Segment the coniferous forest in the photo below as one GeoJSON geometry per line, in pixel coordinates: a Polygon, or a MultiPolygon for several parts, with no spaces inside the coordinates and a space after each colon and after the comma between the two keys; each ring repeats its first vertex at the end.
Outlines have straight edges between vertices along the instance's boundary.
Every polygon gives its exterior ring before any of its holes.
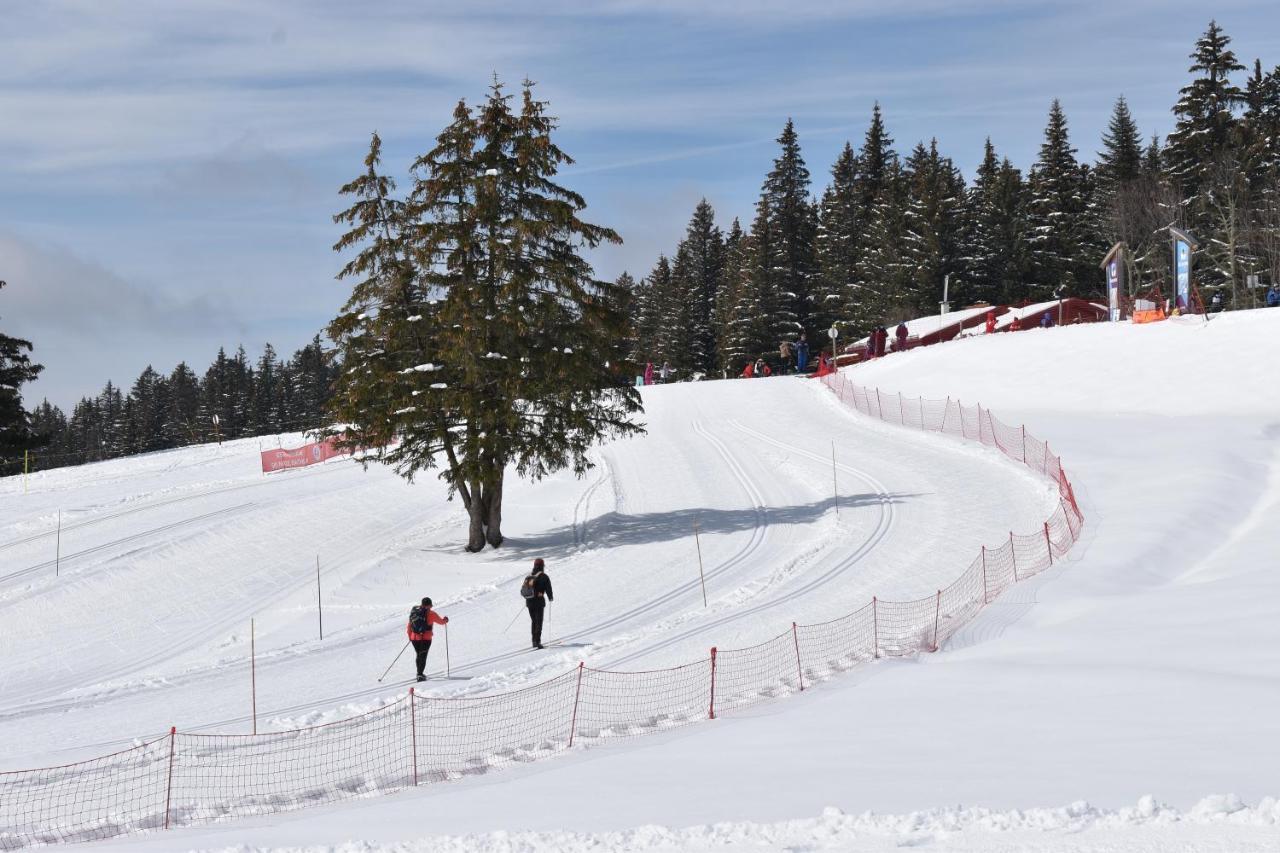
{"type": "Polygon", "coordinates": [[[1080,158],[1066,115],[1056,98],[1049,105],[1038,158],[1026,171],[1015,166],[988,139],[977,172],[968,181],[933,139],[900,150],[878,103],[859,147],[846,143],[820,190],[801,152],[796,127],[788,120],[777,140],[777,155],[761,186],[753,220],[720,227],[705,199],[693,211],[684,238],[639,281],[627,273],[617,282],[632,293],[632,359],[671,366],[678,377],[736,372],[757,356],[776,359],[779,343],[805,334],[815,349],[829,341],[824,331],[837,322],[846,342],[877,326],[936,312],[949,274],[951,304],[1038,302],[1062,295],[1101,298],[1106,291],[1100,260],[1120,240],[1128,247],[1126,277],[1130,297],[1158,287],[1169,296],[1170,224],[1191,232],[1199,240],[1194,279],[1205,301],[1221,290],[1228,308],[1260,307],[1263,289],[1247,287],[1250,274],[1263,285],[1280,281],[1280,65],[1267,71],[1259,59],[1246,69],[1230,48],[1230,37],[1212,22],[1190,55],[1190,79],[1173,107],[1174,129],[1165,140],[1143,135],[1123,97],[1117,98],[1095,162],[1080,158]]]}
{"type": "Polygon", "coordinates": [[[596,421],[614,427],[634,402],[591,408],[596,389],[623,384],[647,362],[669,364],[678,379],[729,373],[805,333],[815,351],[828,342],[824,330],[837,323],[846,342],[877,326],[936,311],[946,275],[952,304],[1037,302],[1061,295],[1101,298],[1105,291],[1099,262],[1111,244],[1125,242],[1128,295],[1169,288],[1170,224],[1198,237],[1194,281],[1205,299],[1220,291],[1228,308],[1258,307],[1261,288],[1280,280],[1280,68],[1236,58],[1228,35],[1213,22],[1194,45],[1167,139],[1145,134],[1119,96],[1093,162],[1081,157],[1060,102],[1050,101],[1036,162],[1017,167],[988,139],[975,174],[965,177],[934,139],[902,147],[892,136],[890,111],[874,105],[863,139],[846,144],[824,175],[813,175],[790,119],[783,127],[750,222],[719,223],[705,199],[692,210],[683,239],[640,278],[624,272],[615,282],[596,282],[578,251],[618,237],[577,217],[586,202],[552,181],[557,169],[571,161],[550,142],[551,119],[529,93],[514,111],[499,86],[477,112],[460,103],[451,123],[413,167],[413,184],[402,198],[379,167],[376,136],[363,174],[342,190],[354,203],[337,218],[351,228],[336,248],[358,252],[340,276],[355,282],[352,300],[327,330],[333,349],[316,338],[284,363],[269,346],[258,359],[222,352],[202,376],[183,363],[166,376],[148,366],[129,388],[109,383],[97,397],[81,399],[69,416],[47,402],[25,411],[19,389],[38,375],[30,343],[0,336],[0,464],[10,474],[33,447],[40,469],[215,440],[321,427],[328,419],[366,423],[370,440],[417,429],[419,438],[391,461],[411,476],[431,454],[457,452],[451,441],[497,397],[519,401],[506,420],[483,426],[447,478],[465,496],[478,489],[474,517],[481,540],[493,514],[492,542],[500,541],[500,460],[515,461],[534,476],[563,464],[580,467],[596,421]],[[434,300],[465,266],[465,281],[513,282],[492,305],[434,300]],[[582,396],[557,409],[551,384],[531,396],[508,386],[541,375],[582,396]],[[542,441],[529,426],[537,419],[556,424],[562,441],[542,441]],[[447,321],[465,334],[423,339],[423,329],[447,321]],[[516,311],[522,322],[510,327],[491,322],[497,309],[516,311]],[[418,410],[433,406],[450,415],[430,422],[418,410]],[[393,353],[360,340],[394,340],[393,353]],[[483,165],[490,189],[468,172],[483,165]],[[401,305],[383,316],[367,307],[401,305]],[[540,297],[535,280],[555,283],[540,297]],[[372,428],[374,408],[388,427],[372,428]],[[486,489],[499,496],[487,511],[486,489]],[[503,230],[519,219],[523,233],[503,230]]]}

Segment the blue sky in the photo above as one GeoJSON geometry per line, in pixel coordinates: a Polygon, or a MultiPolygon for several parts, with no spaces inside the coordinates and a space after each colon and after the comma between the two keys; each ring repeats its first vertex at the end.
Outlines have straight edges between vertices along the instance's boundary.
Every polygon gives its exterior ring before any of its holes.
{"type": "Polygon", "coordinates": [[[213,0],[9,3],[0,30],[0,280],[0,329],[32,338],[47,372],[25,395],[29,405],[46,396],[65,407],[110,379],[129,384],[148,362],[165,372],[183,358],[202,371],[222,344],[256,353],[267,340],[286,355],[324,326],[344,299],[331,214],[340,207],[336,187],[358,172],[371,130],[383,135],[387,168],[399,176],[445,122],[457,97],[480,98],[493,72],[513,86],[527,75],[563,122],[559,141],[578,161],[563,180],[586,196],[593,220],[619,229],[627,243],[594,256],[599,274],[646,273],[660,251],[672,251],[698,198],[708,197],[726,227],[735,215],[747,222],[782,123],[794,117],[818,193],[844,140],[859,144],[874,102],[879,100],[900,152],[930,137],[970,175],[987,136],[1022,168],[1034,161],[1050,100],[1060,97],[1081,155],[1092,157],[1114,100],[1125,94],[1144,133],[1167,133],[1193,41],[1216,16],[1244,62],[1280,63],[1280,29],[1272,2],[890,2],[637,0],[377,3],[213,0]]]}

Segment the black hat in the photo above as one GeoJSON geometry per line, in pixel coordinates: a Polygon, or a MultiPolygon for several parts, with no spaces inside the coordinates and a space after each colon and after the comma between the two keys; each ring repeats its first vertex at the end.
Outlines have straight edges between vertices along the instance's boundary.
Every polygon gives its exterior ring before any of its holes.
{"type": "Polygon", "coordinates": [[[535,558],[533,566],[534,571],[543,571],[545,567],[544,559],[540,558],[535,558]]]}
{"type": "Polygon", "coordinates": [[[433,603],[431,597],[423,597],[420,604],[424,607],[431,607],[433,603]]]}

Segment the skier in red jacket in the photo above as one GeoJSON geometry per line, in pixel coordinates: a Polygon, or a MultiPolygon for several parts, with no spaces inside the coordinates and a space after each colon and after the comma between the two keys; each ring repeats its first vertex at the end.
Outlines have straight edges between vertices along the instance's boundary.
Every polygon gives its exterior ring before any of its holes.
{"type": "Polygon", "coordinates": [[[449,621],[448,617],[442,617],[432,610],[432,598],[424,597],[419,605],[411,608],[406,629],[408,637],[415,648],[417,681],[426,681],[424,672],[427,658],[432,641],[432,625],[447,625],[449,621]]]}

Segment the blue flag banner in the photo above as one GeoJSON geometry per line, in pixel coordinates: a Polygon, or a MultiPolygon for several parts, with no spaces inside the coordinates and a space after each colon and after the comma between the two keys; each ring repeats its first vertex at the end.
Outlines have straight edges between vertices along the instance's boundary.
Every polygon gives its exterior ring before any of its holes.
{"type": "Polygon", "coordinates": [[[1108,290],[1109,299],[1110,319],[1113,323],[1121,319],[1120,297],[1119,290],[1119,274],[1118,259],[1112,259],[1107,266],[1108,290]]]}
{"type": "Polygon", "coordinates": [[[1175,240],[1175,273],[1176,295],[1175,304],[1181,311],[1186,311],[1190,304],[1190,245],[1180,238],[1175,240]]]}

